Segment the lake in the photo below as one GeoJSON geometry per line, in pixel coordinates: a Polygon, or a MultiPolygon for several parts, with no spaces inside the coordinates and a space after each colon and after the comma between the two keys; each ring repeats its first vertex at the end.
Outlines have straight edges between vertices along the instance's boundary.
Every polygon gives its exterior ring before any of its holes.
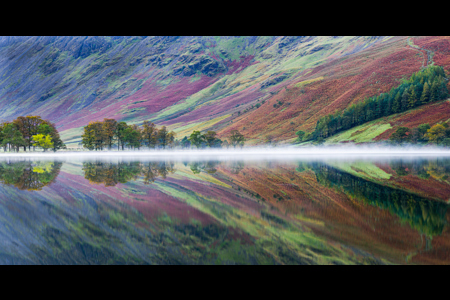
{"type": "Polygon", "coordinates": [[[215,156],[201,154],[192,156],[168,155],[152,156],[138,155],[124,156],[110,155],[84,156],[70,155],[60,156],[49,153],[45,156],[0,156],[0,264],[448,264],[450,260],[449,204],[450,200],[450,157],[402,155],[384,156],[309,157],[253,155],[215,156]]]}

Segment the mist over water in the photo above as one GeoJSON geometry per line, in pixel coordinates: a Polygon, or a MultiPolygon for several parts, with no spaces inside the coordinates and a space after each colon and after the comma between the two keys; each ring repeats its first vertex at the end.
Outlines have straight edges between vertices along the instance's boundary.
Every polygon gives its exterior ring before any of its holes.
{"type": "Polygon", "coordinates": [[[77,160],[128,160],[136,159],[153,160],[165,160],[169,159],[175,161],[210,160],[217,160],[221,161],[232,160],[244,160],[248,161],[267,160],[275,160],[273,161],[298,159],[303,160],[320,160],[337,159],[342,160],[365,159],[387,159],[433,157],[450,157],[450,150],[445,148],[435,147],[397,147],[375,146],[333,146],[297,147],[288,146],[284,147],[256,147],[240,149],[211,149],[189,150],[154,150],[150,151],[146,150],[136,151],[117,151],[55,152],[37,153],[33,152],[17,153],[1,153],[0,158],[17,159],[38,158],[44,160],[48,160],[57,159],[62,161],[77,160]]]}

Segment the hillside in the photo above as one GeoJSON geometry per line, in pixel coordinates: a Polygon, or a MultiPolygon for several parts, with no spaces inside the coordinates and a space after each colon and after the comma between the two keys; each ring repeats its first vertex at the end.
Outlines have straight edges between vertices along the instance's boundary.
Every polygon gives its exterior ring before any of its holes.
{"type": "MultiPolygon", "coordinates": [[[[443,66],[448,72],[450,65],[450,42],[448,37],[424,37],[418,38],[396,37],[184,37],[0,37],[0,120],[9,121],[20,115],[39,115],[56,123],[63,139],[69,146],[78,144],[82,129],[90,121],[112,118],[134,124],[149,120],[160,126],[165,125],[181,138],[194,130],[217,130],[219,137],[227,136],[232,129],[240,130],[251,144],[263,143],[266,138],[281,142],[288,142],[294,138],[297,130],[312,131],[319,118],[368,97],[387,91],[409,75],[432,63],[443,66]]],[[[439,106],[429,106],[428,115],[440,110],[439,106]]]]}

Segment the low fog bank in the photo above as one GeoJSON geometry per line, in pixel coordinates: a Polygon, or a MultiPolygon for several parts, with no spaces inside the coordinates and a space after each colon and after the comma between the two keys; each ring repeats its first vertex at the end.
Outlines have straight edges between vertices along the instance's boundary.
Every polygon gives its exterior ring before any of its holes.
{"type": "Polygon", "coordinates": [[[15,153],[0,153],[0,158],[19,159],[23,159],[30,158],[42,160],[54,160],[54,159],[66,161],[81,160],[96,160],[100,159],[111,160],[117,159],[160,160],[182,161],[197,160],[282,160],[343,159],[347,160],[358,159],[385,158],[403,158],[450,157],[450,149],[435,147],[399,147],[369,146],[322,146],[295,148],[293,147],[284,147],[270,148],[256,147],[240,149],[213,149],[191,150],[169,150],[135,151],[115,151],[57,152],[35,153],[31,152],[15,153]]]}

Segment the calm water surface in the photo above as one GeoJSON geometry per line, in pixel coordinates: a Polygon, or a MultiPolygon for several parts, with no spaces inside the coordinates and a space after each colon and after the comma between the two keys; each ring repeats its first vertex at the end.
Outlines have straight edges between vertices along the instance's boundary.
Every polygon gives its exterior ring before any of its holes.
{"type": "Polygon", "coordinates": [[[0,158],[0,264],[448,264],[450,260],[449,204],[450,200],[450,158],[390,159],[321,160],[183,161],[132,159],[49,160],[41,158],[0,158]]]}

